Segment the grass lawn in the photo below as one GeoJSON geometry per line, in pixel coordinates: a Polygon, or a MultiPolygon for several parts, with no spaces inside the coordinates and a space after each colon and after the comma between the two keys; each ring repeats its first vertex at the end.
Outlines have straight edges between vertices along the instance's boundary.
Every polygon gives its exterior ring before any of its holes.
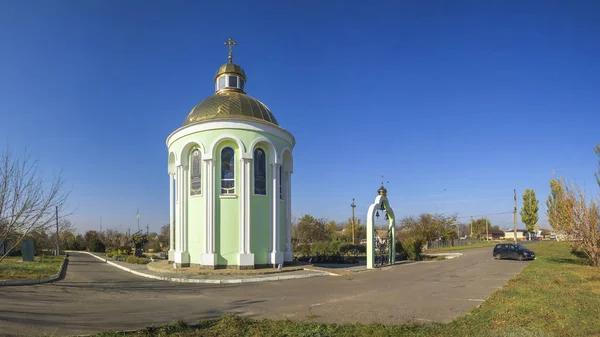
{"type": "Polygon", "coordinates": [[[56,274],[58,271],[64,259],[64,256],[35,256],[34,261],[30,262],[22,262],[22,257],[18,256],[13,257],[6,257],[0,264],[0,280],[16,280],[35,279],[56,274]]]}
{"type": "Polygon", "coordinates": [[[491,295],[489,299],[480,306],[469,313],[449,323],[389,325],[373,324],[352,324],[332,325],[310,322],[298,322],[287,320],[257,320],[228,315],[216,320],[201,321],[198,325],[190,326],[180,322],[160,327],[152,327],[134,332],[120,333],[103,333],[95,336],[356,336],[597,336],[600,330],[600,269],[587,266],[585,260],[572,256],[567,245],[561,242],[532,243],[528,247],[536,252],[538,259],[531,263],[521,274],[510,280],[504,288],[491,295]]]}

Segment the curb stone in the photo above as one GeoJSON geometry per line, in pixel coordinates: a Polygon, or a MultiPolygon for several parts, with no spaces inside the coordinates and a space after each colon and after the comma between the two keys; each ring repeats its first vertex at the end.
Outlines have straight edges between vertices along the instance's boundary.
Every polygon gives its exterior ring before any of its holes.
{"type": "Polygon", "coordinates": [[[65,257],[57,274],[52,275],[36,279],[18,280],[0,280],[0,286],[12,286],[27,285],[31,285],[51,282],[56,280],[60,278],[66,270],[67,265],[69,260],[68,257],[65,257]]]}
{"type": "Polygon", "coordinates": [[[84,252],[78,251],[78,253],[85,253],[94,257],[110,265],[139,276],[164,281],[184,283],[196,283],[219,284],[232,284],[243,283],[262,282],[295,279],[300,279],[318,277],[330,275],[331,273],[309,269],[303,269],[317,272],[320,274],[300,275],[276,276],[272,276],[261,278],[233,279],[203,279],[181,278],[152,275],[127,268],[101,257],[89,252],[84,252]]]}

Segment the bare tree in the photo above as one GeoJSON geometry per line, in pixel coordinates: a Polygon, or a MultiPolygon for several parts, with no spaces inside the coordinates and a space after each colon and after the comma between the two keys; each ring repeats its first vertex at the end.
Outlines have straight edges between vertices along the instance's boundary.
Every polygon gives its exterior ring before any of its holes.
{"type": "Polygon", "coordinates": [[[5,153],[0,156],[0,242],[10,241],[9,250],[0,258],[0,262],[16,247],[20,244],[24,237],[34,230],[46,230],[55,220],[55,207],[62,208],[66,201],[69,193],[62,192],[64,183],[60,174],[53,179],[49,184],[43,180],[42,176],[38,171],[38,160],[33,159],[31,155],[25,150],[21,156],[16,155],[8,148],[5,153]]]}

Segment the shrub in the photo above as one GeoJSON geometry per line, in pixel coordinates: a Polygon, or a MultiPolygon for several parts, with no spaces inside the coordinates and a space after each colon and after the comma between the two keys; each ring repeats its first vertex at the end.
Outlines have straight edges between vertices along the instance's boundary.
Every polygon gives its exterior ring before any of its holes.
{"type": "Polygon", "coordinates": [[[395,244],[395,248],[397,257],[397,260],[406,260],[408,257],[408,255],[406,251],[403,246],[402,242],[400,240],[396,240],[395,244]]]}
{"type": "Polygon", "coordinates": [[[406,252],[408,258],[412,260],[420,260],[420,254],[422,253],[423,247],[425,243],[425,239],[420,237],[408,237],[402,241],[402,246],[406,252]]]}
{"type": "Polygon", "coordinates": [[[95,237],[91,237],[88,243],[88,250],[92,252],[104,252],[105,250],[105,244],[95,237]]]}
{"type": "Polygon", "coordinates": [[[310,256],[311,252],[311,246],[308,244],[299,244],[296,248],[295,252],[299,255],[302,256],[310,256]]]}
{"type": "Polygon", "coordinates": [[[151,261],[147,258],[131,256],[127,256],[125,262],[135,264],[146,264],[150,262],[151,261]]]}
{"type": "Polygon", "coordinates": [[[113,257],[116,259],[115,260],[119,261],[124,262],[126,261],[127,257],[126,255],[117,255],[113,257]]]}
{"type": "Polygon", "coordinates": [[[106,256],[110,258],[111,258],[115,255],[112,253],[106,253],[106,256]]]}

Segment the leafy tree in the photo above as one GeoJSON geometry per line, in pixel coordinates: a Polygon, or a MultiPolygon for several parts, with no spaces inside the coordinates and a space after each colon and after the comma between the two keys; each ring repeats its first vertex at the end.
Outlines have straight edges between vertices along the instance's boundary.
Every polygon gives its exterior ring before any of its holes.
{"type": "Polygon", "coordinates": [[[526,189],[523,195],[523,204],[522,208],[520,212],[522,222],[526,224],[526,228],[528,232],[533,232],[537,224],[538,219],[538,212],[539,208],[538,204],[539,202],[536,198],[535,191],[532,189],[526,189]]]}
{"type": "Polygon", "coordinates": [[[91,230],[87,232],[86,232],[84,236],[84,241],[86,244],[87,250],[93,252],[104,252],[105,250],[105,244],[102,237],[97,231],[91,230]]]}
{"type": "Polygon", "coordinates": [[[471,222],[472,227],[473,237],[480,238],[484,236],[485,236],[486,230],[486,226],[488,226],[488,233],[492,226],[492,225],[489,219],[483,218],[479,218],[481,219],[476,219],[471,222]]]}
{"type": "Polygon", "coordinates": [[[160,231],[158,239],[162,249],[164,250],[168,250],[170,249],[169,244],[170,246],[170,225],[168,224],[164,224],[160,229],[160,231]]]}
{"type": "MultiPolygon", "coordinates": [[[[354,224],[354,228],[355,244],[359,244],[361,240],[366,239],[366,226],[362,225],[361,219],[355,218],[354,224]]],[[[352,243],[352,235],[353,231],[352,224],[352,218],[349,218],[344,226],[343,233],[345,241],[352,243]]]]}
{"type": "Polygon", "coordinates": [[[325,227],[325,230],[327,234],[330,238],[334,238],[337,234],[337,231],[338,229],[335,221],[332,220],[328,222],[325,227]]]}
{"type": "Polygon", "coordinates": [[[426,213],[416,217],[412,216],[406,217],[400,220],[400,232],[409,232],[420,235],[425,241],[446,240],[454,239],[458,237],[456,221],[456,216],[448,216],[441,214],[430,214],[426,213]]]}
{"type": "Polygon", "coordinates": [[[584,191],[575,183],[570,184],[563,178],[560,180],[551,180],[551,194],[547,202],[548,210],[548,220],[556,232],[562,234],[569,242],[572,247],[573,252],[581,253],[589,260],[591,265],[596,267],[600,265],[600,211],[598,207],[598,200],[593,200],[589,201],[584,191]]]}
{"type": "Polygon", "coordinates": [[[548,218],[548,222],[555,231],[561,232],[573,232],[568,214],[573,206],[568,204],[572,201],[566,197],[565,188],[563,185],[563,179],[552,179],[550,182],[550,188],[551,192],[546,202],[547,209],[546,213],[548,218]]]}
{"type": "Polygon", "coordinates": [[[296,244],[305,244],[318,242],[325,241],[329,241],[330,238],[325,228],[325,221],[321,219],[316,219],[310,215],[307,214],[302,217],[294,227],[292,233],[295,238],[293,238],[296,244]]]}

